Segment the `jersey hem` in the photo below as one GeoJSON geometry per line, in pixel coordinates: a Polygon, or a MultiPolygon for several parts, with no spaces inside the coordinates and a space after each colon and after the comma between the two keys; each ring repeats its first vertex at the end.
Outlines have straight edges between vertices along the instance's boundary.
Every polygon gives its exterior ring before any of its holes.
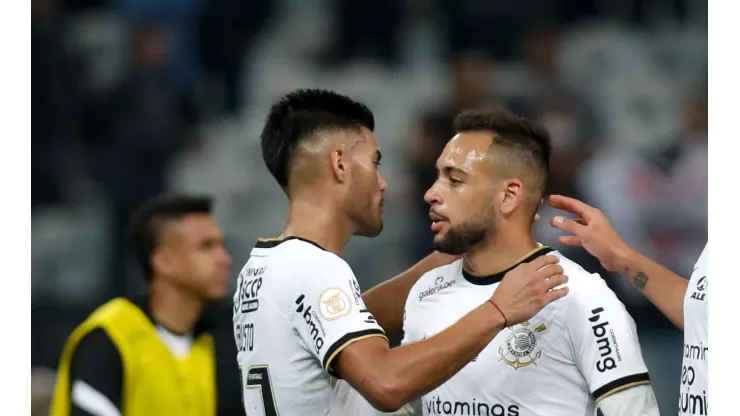
{"type": "Polygon", "coordinates": [[[380,329],[375,328],[348,333],[339,339],[327,349],[323,364],[324,369],[332,376],[341,380],[342,377],[331,368],[331,364],[338,354],[354,342],[373,337],[382,337],[387,340],[386,334],[380,329]]]}
{"type": "Polygon", "coordinates": [[[631,375],[617,379],[595,390],[592,395],[597,403],[610,395],[629,388],[650,383],[650,379],[649,374],[646,372],[631,375]]]}

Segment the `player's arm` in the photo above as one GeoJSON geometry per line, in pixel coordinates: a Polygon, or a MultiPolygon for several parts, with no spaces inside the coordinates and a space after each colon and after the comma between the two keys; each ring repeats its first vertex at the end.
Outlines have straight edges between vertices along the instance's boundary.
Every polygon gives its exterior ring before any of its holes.
{"type": "Polygon", "coordinates": [[[573,352],[573,360],[585,378],[598,408],[607,416],[648,415],[658,414],[658,408],[650,382],[650,378],[642,354],[635,323],[624,306],[601,278],[596,275],[583,277],[577,288],[568,299],[562,320],[573,352]],[[630,400],[637,397],[629,407],[630,411],[626,413],[615,413],[615,409],[621,409],[624,405],[621,400],[630,400]]]}
{"type": "Polygon", "coordinates": [[[95,329],[81,340],[72,358],[70,366],[70,388],[71,416],[120,416],[122,412],[123,370],[122,360],[117,348],[103,329],[95,329]]]}
{"type": "Polygon", "coordinates": [[[551,220],[551,225],[572,234],[558,237],[560,243],[573,246],[581,246],[598,259],[607,270],[620,273],[632,285],[639,290],[678,328],[683,329],[683,303],[688,285],[688,281],[634,250],[625,243],[601,211],[582,202],[568,197],[554,195],[549,198],[549,203],[552,207],[577,215],[577,220],[558,216],[551,220]]]}
{"type": "MultiPolygon", "coordinates": [[[[394,411],[410,401],[436,388],[459,371],[485,347],[506,324],[512,325],[530,318],[547,304],[567,294],[567,288],[551,290],[567,281],[560,266],[556,265],[558,258],[553,256],[543,256],[530,263],[521,265],[507,274],[491,299],[497,306],[488,301],[479,306],[448,329],[426,340],[390,350],[387,338],[373,335],[382,335],[382,331],[377,325],[365,324],[349,316],[322,322],[327,334],[337,333],[326,337],[332,340],[329,347],[318,355],[329,373],[338,373],[358,391],[377,409],[385,411],[394,411]]],[[[352,276],[350,269],[342,274],[352,276]]]]}
{"type": "Polygon", "coordinates": [[[683,330],[684,324],[683,304],[688,286],[688,281],[643,255],[630,249],[618,255],[617,271],[632,285],[644,294],[650,302],[656,306],[676,327],[683,330]]]}
{"type": "Polygon", "coordinates": [[[453,262],[457,257],[438,252],[434,252],[407,270],[393,278],[377,285],[364,293],[362,297],[367,309],[372,313],[380,326],[386,333],[391,334],[402,329],[404,308],[407,297],[412,287],[422,275],[431,270],[453,262]]]}

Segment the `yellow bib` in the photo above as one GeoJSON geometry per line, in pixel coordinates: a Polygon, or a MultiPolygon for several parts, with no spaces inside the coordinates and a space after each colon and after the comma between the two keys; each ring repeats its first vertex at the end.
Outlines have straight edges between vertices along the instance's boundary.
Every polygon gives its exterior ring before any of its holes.
{"type": "Polygon", "coordinates": [[[100,307],[70,335],[63,350],[59,366],[51,416],[68,416],[70,412],[70,366],[73,353],[84,336],[97,328],[103,328],[116,346],[122,358],[124,379],[122,416],[163,415],[194,416],[216,416],[216,389],[213,340],[209,334],[202,334],[194,340],[190,353],[184,357],[175,357],[157,335],[155,326],[141,309],[126,299],[120,298],[111,301],[100,307]]]}

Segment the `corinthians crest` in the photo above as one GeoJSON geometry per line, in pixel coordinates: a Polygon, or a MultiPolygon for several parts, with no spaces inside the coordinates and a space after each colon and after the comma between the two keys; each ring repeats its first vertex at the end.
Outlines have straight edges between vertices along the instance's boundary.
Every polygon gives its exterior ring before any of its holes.
{"type": "Polygon", "coordinates": [[[545,331],[547,328],[544,323],[532,329],[530,321],[526,321],[514,328],[508,328],[511,332],[505,341],[503,345],[499,346],[499,361],[503,361],[516,370],[533,364],[536,365],[536,361],[541,358],[542,352],[538,347],[536,333],[545,331]]]}

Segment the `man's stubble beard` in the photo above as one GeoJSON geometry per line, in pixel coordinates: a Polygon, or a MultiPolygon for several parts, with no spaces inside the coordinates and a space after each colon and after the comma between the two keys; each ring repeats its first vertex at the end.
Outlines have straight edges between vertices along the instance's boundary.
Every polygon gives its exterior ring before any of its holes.
{"type": "Polygon", "coordinates": [[[468,252],[481,242],[493,237],[496,233],[497,227],[497,222],[492,207],[488,207],[483,212],[460,224],[450,227],[444,237],[441,241],[437,241],[436,236],[433,243],[434,249],[441,252],[452,255],[461,255],[468,252]]]}

